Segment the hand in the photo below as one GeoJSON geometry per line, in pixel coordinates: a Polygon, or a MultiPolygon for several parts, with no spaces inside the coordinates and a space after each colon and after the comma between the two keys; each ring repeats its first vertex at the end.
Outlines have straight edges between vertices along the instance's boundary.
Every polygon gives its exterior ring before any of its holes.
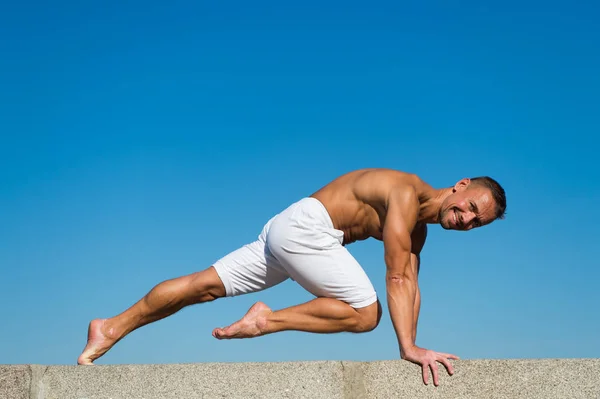
{"type": "Polygon", "coordinates": [[[423,382],[427,385],[429,376],[429,369],[430,367],[433,375],[433,381],[435,386],[439,386],[438,367],[437,362],[444,364],[450,376],[454,374],[454,370],[452,364],[446,359],[459,359],[459,357],[451,354],[442,353],[424,349],[416,346],[414,346],[408,350],[403,352],[402,358],[417,364],[421,365],[422,369],[423,382]]]}

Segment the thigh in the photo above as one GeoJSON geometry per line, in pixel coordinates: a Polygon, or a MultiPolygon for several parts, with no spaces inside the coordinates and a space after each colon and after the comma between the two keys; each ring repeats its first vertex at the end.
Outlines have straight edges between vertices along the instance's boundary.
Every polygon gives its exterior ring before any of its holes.
{"type": "Polygon", "coordinates": [[[265,247],[264,240],[260,240],[247,244],[223,257],[213,264],[214,267],[225,288],[227,296],[236,296],[260,291],[273,286],[282,282],[289,278],[288,274],[281,267],[277,261],[265,251],[265,247]]]}
{"type": "Polygon", "coordinates": [[[335,229],[327,211],[321,203],[313,199],[306,199],[291,206],[272,221],[266,235],[266,246],[289,276],[314,295],[318,297],[328,297],[343,301],[356,308],[366,307],[376,302],[377,298],[374,288],[362,267],[343,245],[343,231],[335,229]]]}
{"type": "Polygon", "coordinates": [[[344,246],[340,245],[336,247],[300,253],[287,253],[284,257],[278,258],[281,265],[294,280],[307,290],[317,297],[327,297],[337,299],[345,302],[357,309],[366,307],[373,304],[377,301],[377,294],[371,282],[363,268],[344,246]]]}

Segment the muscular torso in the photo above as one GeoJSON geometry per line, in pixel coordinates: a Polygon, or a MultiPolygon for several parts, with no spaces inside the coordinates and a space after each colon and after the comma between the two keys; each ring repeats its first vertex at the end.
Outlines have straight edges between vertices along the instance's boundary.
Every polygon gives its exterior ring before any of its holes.
{"type": "MultiPolygon", "coordinates": [[[[362,169],[341,176],[311,195],[323,203],[329,213],[335,228],[344,232],[344,245],[371,237],[382,241],[383,229],[387,215],[387,202],[391,190],[400,186],[409,188],[413,187],[418,191],[424,183],[414,175],[394,170],[384,169],[362,169]]],[[[413,248],[418,247],[417,253],[424,244],[426,233],[426,224],[418,222],[412,232],[413,248]]]]}

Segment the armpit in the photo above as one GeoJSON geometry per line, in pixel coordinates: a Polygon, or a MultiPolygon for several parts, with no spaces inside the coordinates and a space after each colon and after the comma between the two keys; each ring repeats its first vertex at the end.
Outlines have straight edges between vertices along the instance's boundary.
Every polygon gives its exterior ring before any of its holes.
{"type": "Polygon", "coordinates": [[[427,225],[424,223],[417,223],[411,234],[411,253],[418,255],[421,252],[426,240],[427,234],[427,225]]]}

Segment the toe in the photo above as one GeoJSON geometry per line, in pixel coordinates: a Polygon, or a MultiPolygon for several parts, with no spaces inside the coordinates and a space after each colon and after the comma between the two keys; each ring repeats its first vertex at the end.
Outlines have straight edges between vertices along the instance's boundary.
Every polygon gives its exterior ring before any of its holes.
{"type": "Polygon", "coordinates": [[[215,328],[217,329],[214,329],[212,334],[215,338],[219,339],[221,338],[223,334],[223,330],[219,328],[215,328]]]}

